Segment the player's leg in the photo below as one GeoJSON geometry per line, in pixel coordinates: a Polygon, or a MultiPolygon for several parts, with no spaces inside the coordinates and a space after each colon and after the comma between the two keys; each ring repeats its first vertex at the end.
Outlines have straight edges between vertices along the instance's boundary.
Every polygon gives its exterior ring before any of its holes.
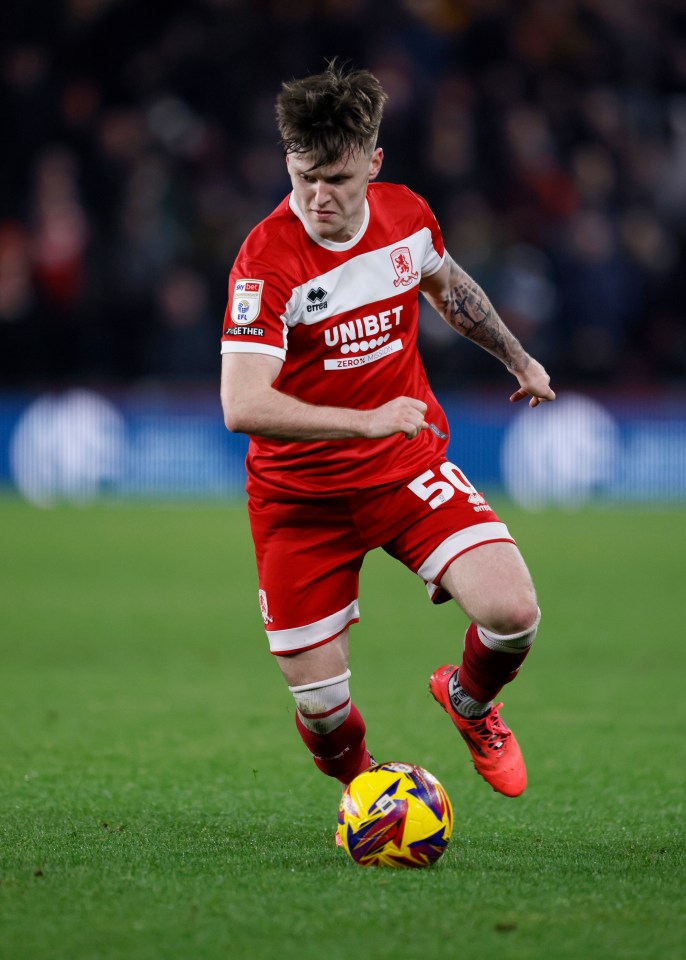
{"type": "Polygon", "coordinates": [[[516,738],[500,717],[499,709],[502,705],[493,702],[504,685],[514,679],[529,651],[535,637],[540,616],[532,581],[522,557],[514,544],[505,542],[484,543],[453,560],[440,581],[441,586],[455,599],[472,621],[465,635],[461,665],[447,664],[435,671],[430,680],[431,692],[447,712],[468,746],[476,769],[495,790],[509,796],[519,796],[527,785],[526,767],[516,738]]]}
{"type": "Polygon", "coordinates": [[[460,712],[467,716],[485,712],[505,684],[513,680],[529,652],[535,638],[540,616],[534,587],[529,572],[519,551],[513,543],[497,542],[484,544],[461,555],[452,562],[441,579],[440,584],[456,601],[472,621],[465,635],[464,653],[460,673],[460,686],[463,699],[460,712]]]}
{"type": "Polygon", "coordinates": [[[260,584],[260,604],[271,652],[275,657],[296,703],[295,721],[298,732],[321,772],[347,783],[361,770],[371,765],[365,742],[365,724],[350,698],[348,660],[348,626],[358,619],[358,572],[366,549],[351,526],[344,503],[289,504],[252,500],[248,503],[260,584]]]}
{"type": "Polygon", "coordinates": [[[366,728],[361,714],[352,702],[349,687],[350,671],[348,667],[348,630],[346,629],[327,644],[296,654],[275,657],[296,703],[296,726],[317,767],[324,773],[348,784],[360,772],[373,764],[365,743],[366,728]]]}
{"type": "Polygon", "coordinates": [[[478,771],[500,792],[516,796],[526,785],[526,772],[515,739],[502,722],[492,701],[504,684],[515,677],[534,639],[538,620],[536,597],[528,571],[505,525],[455,465],[439,460],[432,468],[393,492],[393,512],[407,516],[406,527],[383,546],[425,580],[432,602],[440,603],[453,597],[473,621],[467,632],[462,672],[455,663],[437,669],[429,682],[433,694],[445,709],[468,744],[478,771]],[[476,732],[472,729],[472,720],[479,726],[476,732]]]}

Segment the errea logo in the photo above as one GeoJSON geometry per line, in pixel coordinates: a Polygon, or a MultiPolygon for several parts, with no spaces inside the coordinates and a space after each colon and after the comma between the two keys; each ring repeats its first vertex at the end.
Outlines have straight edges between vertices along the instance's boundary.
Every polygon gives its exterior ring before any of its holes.
{"type": "Polygon", "coordinates": [[[327,296],[327,291],[320,286],[316,288],[311,288],[306,295],[309,303],[306,307],[307,312],[312,312],[324,310],[329,305],[325,299],[327,296]]]}

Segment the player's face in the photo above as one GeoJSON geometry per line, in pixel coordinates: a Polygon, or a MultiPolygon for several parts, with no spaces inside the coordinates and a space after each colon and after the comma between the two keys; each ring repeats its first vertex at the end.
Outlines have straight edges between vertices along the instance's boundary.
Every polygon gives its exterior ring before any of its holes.
{"type": "Polygon", "coordinates": [[[376,177],[380,169],[383,157],[382,148],[376,148],[371,155],[356,153],[332,165],[313,168],[309,154],[287,154],[287,165],[298,207],[315,233],[323,239],[339,242],[347,241],[355,235],[363,223],[367,188],[368,183],[376,177]]]}

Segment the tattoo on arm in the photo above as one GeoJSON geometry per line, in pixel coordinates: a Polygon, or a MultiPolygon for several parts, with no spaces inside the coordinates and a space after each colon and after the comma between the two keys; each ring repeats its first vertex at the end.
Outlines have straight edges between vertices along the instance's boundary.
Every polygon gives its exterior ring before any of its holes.
{"type": "Polygon", "coordinates": [[[450,288],[443,300],[441,312],[446,320],[454,329],[498,358],[513,371],[524,370],[530,359],[517,339],[508,329],[500,318],[480,286],[455,264],[452,264],[450,288]]]}

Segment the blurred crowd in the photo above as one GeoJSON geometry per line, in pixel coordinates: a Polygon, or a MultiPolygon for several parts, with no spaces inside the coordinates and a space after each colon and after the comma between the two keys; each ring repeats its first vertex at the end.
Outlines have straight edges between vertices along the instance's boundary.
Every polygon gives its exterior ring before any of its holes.
{"type": "MultiPolygon", "coordinates": [[[[375,72],[390,95],[380,141],[386,156],[382,178],[406,183],[428,199],[440,221],[449,251],[485,288],[506,321],[561,383],[640,388],[686,383],[686,8],[679,0],[202,0],[4,0],[0,13],[2,148],[0,152],[0,376],[5,387],[67,383],[216,382],[228,270],[245,235],[289,190],[274,121],[273,103],[282,80],[322,70],[334,54],[375,72]]],[[[422,350],[437,385],[459,387],[502,376],[495,362],[464,344],[430,311],[423,312],[422,350]]]]}

